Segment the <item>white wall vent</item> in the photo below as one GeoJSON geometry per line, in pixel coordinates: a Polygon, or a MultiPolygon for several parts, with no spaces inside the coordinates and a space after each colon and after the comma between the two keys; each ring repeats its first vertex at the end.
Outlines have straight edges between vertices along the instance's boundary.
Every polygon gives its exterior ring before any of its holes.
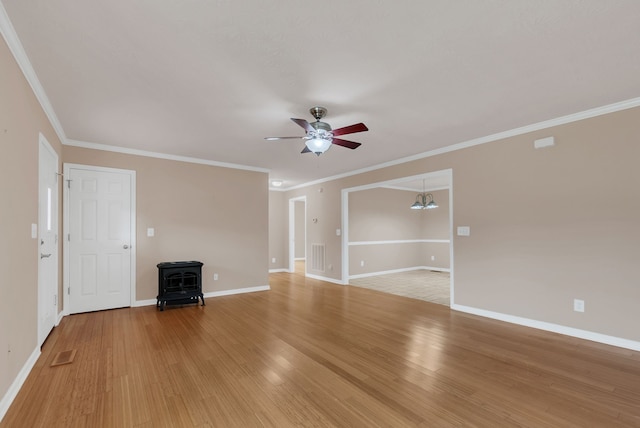
{"type": "Polygon", "coordinates": [[[325,244],[311,244],[311,268],[312,270],[324,272],[325,270],[325,244]]]}

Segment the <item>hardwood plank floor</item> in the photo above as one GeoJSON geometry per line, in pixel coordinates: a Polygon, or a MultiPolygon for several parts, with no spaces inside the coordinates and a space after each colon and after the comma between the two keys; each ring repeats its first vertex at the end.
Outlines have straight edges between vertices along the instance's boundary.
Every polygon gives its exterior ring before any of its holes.
{"type": "Polygon", "coordinates": [[[154,307],[131,308],[67,316],[51,334],[38,361],[2,422],[0,427],[440,427],[459,426],[488,427],[640,427],[640,353],[451,311],[445,306],[355,287],[341,286],[305,278],[299,274],[271,274],[271,291],[207,299],[207,306],[176,307],[160,312],[154,307]],[[57,352],[77,349],[73,364],[49,367],[57,352]]]}

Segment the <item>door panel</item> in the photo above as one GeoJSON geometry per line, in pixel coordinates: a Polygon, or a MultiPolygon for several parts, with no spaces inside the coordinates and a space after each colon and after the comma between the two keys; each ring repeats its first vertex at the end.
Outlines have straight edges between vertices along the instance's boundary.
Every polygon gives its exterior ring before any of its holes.
{"type": "Polygon", "coordinates": [[[132,181],[131,174],[124,172],[70,168],[69,203],[69,283],[70,313],[75,313],[131,306],[132,226],[131,222],[132,214],[132,181]]]}

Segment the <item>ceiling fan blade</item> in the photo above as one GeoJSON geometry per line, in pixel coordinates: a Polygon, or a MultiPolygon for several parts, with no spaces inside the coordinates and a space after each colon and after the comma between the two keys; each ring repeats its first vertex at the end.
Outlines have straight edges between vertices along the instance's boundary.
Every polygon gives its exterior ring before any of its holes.
{"type": "Polygon", "coordinates": [[[362,123],[357,123],[359,124],[355,124],[345,127],[334,130],[332,130],[332,134],[335,136],[361,132],[368,131],[368,128],[362,123]]]}
{"type": "Polygon", "coordinates": [[[340,145],[341,146],[352,149],[355,149],[361,145],[361,143],[359,143],[351,141],[338,138],[333,138],[332,140],[332,144],[340,145]]]}
{"type": "Polygon", "coordinates": [[[304,137],[293,136],[289,136],[287,137],[266,137],[263,139],[270,141],[274,140],[289,139],[300,139],[304,137]]]}
{"type": "Polygon", "coordinates": [[[311,132],[316,130],[309,124],[309,122],[303,119],[300,119],[292,118],[290,119],[303,128],[308,132],[311,132]]]}
{"type": "Polygon", "coordinates": [[[302,153],[306,153],[311,152],[311,151],[306,145],[305,148],[300,152],[302,153]]]}

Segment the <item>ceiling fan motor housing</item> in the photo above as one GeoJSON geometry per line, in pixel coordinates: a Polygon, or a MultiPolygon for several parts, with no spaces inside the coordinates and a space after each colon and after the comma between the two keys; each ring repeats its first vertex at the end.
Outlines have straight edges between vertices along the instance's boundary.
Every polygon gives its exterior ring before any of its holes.
{"type": "Polygon", "coordinates": [[[332,130],[331,126],[327,123],[318,121],[316,122],[311,122],[310,125],[317,130],[323,130],[329,132],[332,130]]]}

